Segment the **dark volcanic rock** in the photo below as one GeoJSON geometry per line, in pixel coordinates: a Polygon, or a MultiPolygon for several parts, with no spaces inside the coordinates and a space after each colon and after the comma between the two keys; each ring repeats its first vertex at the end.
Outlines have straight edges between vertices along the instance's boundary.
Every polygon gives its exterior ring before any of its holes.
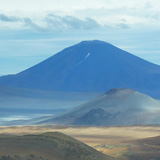
{"type": "Polygon", "coordinates": [[[81,117],[80,117],[73,122],[73,124],[82,125],[104,125],[106,120],[111,118],[112,116],[111,114],[106,112],[104,109],[98,108],[99,109],[94,109],[90,111],[81,117]]]}

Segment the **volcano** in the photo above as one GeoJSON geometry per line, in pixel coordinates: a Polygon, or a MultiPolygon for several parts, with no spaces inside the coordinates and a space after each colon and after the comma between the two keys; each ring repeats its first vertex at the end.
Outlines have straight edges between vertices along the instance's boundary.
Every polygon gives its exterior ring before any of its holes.
{"type": "Polygon", "coordinates": [[[72,92],[104,92],[113,88],[131,88],[156,98],[160,98],[160,66],[149,62],[144,60],[103,41],[94,40],[92,41],[83,41],[80,43],[65,49],[46,60],[24,71],[14,75],[9,75],[0,77],[0,85],[5,86],[20,88],[26,88],[42,90],[46,90],[72,92]]]}
{"type": "Polygon", "coordinates": [[[76,125],[99,126],[105,126],[128,125],[147,125],[160,124],[160,104],[159,100],[156,100],[146,95],[129,88],[120,88],[116,89],[112,89],[97,98],[94,99],[88,102],[66,112],[67,113],[62,113],[61,115],[51,118],[51,117],[44,121],[39,122],[39,124],[53,124],[76,125]]]}

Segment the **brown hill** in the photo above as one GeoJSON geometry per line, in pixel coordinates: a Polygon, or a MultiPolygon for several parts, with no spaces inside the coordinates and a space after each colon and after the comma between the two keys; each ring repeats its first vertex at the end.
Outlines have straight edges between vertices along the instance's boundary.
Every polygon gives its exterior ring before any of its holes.
{"type": "MultiPolygon", "coordinates": [[[[42,157],[46,160],[112,160],[114,159],[101,153],[92,148],[73,138],[58,132],[54,132],[52,133],[47,133],[36,135],[13,136],[6,136],[1,135],[0,138],[0,154],[1,158],[3,158],[7,157],[12,158],[11,160],[17,160],[17,159],[13,159],[13,157],[13,155],[32,155],[35,157],[42,157]]],[[[25,160],[25,157],[21,157],[18,160],[25,160]]],[[[7,159],[3,159],[1,160],[5,160],[7,159]]]]}

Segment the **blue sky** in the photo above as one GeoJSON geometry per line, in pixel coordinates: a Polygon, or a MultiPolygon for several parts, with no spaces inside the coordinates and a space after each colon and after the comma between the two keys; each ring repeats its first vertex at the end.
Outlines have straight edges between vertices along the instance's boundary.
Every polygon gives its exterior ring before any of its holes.
{"type": "Polygon", "coordinates": [[[13,1],[9,0],[0,0],[0,71],[0,75],[10,74],[14,74],[34,65],[49,57],[68,46],[78,43],[83,40],[93,40],[97,39],[106,41],[131,53],[157,64],[160,64],[160,0],[136,0],[132,1],[126,0],[83,0],[79,1],[71,0],[16,0],[13,1]]]}

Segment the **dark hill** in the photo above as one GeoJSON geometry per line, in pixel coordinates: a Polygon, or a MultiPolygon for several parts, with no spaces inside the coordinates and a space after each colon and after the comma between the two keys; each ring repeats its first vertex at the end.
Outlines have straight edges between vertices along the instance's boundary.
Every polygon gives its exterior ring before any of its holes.
{"type": "MultiPolygon", "coordinates": [[[[15,155],[20,156],[20,157],[21,159],[17,159],[20,160],[25,160],[26,156],[25,157],[19,155],[29,155],[28,159],[26,160],[32,160],[31,157],[32,155],[33,160],[41,160],[41,159],[37,157],[43,157],[44,160],[112,160],[114,159],[110,157],[105,155],[86,145],[75,139],[60,133],[56,132],[52,133],[47,133],[36,135],[15,136],[0,136],[0,156],[6,158],[4,157],[15,158],[12,160],[18,160],[14,157],[16,156],[12,156],[15,155]]],[[[8,159],[1,159],[4,160],[10,160],[8,159]]]]}
{"type": "Polygon", "coordinates": [[[35,155],[31,154],[29,155],[10,155],[2,156],[1,155],[0,160],[48,160],[42,157],[36,157],[35,155]]]}

